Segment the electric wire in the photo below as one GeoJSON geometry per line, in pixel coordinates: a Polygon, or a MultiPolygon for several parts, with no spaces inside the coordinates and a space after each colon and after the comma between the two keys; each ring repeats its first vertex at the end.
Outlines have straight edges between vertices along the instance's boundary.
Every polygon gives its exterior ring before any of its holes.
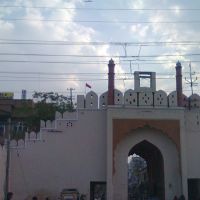
{"type": "Polygon", "coordinates": [[[200,11],[200,8],[99,8],[91,7],[93,8],[77,7],[62,7],[44,6],[34,6],[16,5],[0,5],[0,8],[15,8],[32,9],[45,9],[62,10],[80,10],[95,11],[99,10],[106,11],[178,11],[200,11]]]}
{"type": "Polygon", "coordinates": [[[54,46],[103,46],[107,45],[112,46],[122,46],[126,45],[127,47],[134,46],[141,46],[145,47],[152,46],[175,46],[179,45],[190,46],[198,46],[200,45],[200,41],[192,41],[174,42],[77,42],[59,41],[51,41],[33,40],[8,40],[0,39],[0,44],[3,45],[35,45],[52,46],[56,45],[54,46]]]}
{"type": "MultiPolygon", "coordinates": [[[[107,73],[99,72],[94,72],[96,73],[90,72],[65,72],[61,73],[55,72],[42,72],[26,71],[21,71],[23,72],[15,71],[0,71],[0,74],[18,74],[16,75],[24,74],[29,75],[27,74],[34,75],[53,75],[51,76],[60,75],[76,75],[83,76],[87,75],[92,76],[98,75],[96,76],[104,75],[108,75],[107,73]]],[[[115,73],[115,75],[132,75],[132,73],[126,73],[128,72],[121,73],[117,72],[119,73],[115,73]]],[[[174,73],[164,73],[160,72],[159,74],[159,72],[155,74],[160,75],[174,75],[174,73]]],[[[182,72],[185,73],[190,73],[188,72],[182,72]]]]}
{"type": "Polygon", "coordinates": [[[88,42],[80,42],[61,40],[42,40],[24,39],[16,39],[0,38],[0,43],[5,44],[26,44],[47,45],[71,45],[69,46],[76,45],[80,46],[85,45],[112,45],[116,46],[118,45],[120,46],[125,45],[129,46],[140,45],[144,46],[159,45],[199,45],[200,43],[200,41],[159,41],[151,41],[133,42],[127,42],[129,41],[119,42],[114,41],[112,42],[98,42],[94,41],[88,42]]]}
{"type": "MultiPolygon", "coordinates": [[[[18,63],[27,64],[32,63],[32,64],[36,63],[45,64],[71,64],[75,65],[73,64],[80,65],[99,65],[108,64],[106,63],[96,63],[80,62],[60,61],[30,61],[26,60],[28,61],[18,60],[0,60],[0,63],[18,63]]],[[[173,64],[176,62],[136,62],[133,64],[151,65],[162,65],[173,64]]],[[[193,63],[199,63],[200,61],[193,61],[193,63]]],[[[115,63],[115,65],[118,65],[122,63],[120,63],[115,63]]],[[[187,61],[188,64],[191,61],[187,61]]],[[[126,65],[129,65],[129,63],[126,63],[126,65]]]]}
{"type": "Polygon", "coordinates": [[[66,23],[101,23],[109,23],[115,24],[119,23],[128,24],[199,24],[200,22],[200,20],[177,21],[136,21],[120,20],[122,21],[116,20],[81,20],[71,20],[53,19],[41,19],[23,18],[0,18],[0,20],[5,21],[21,22],[26,21],[34,21],[49,22],[66,23]]]}
{"type": "MultiPolygon", "coordinates": [[[[178,54],[164,54],[140,55],[126,55],[128,56],[121,55],[123,56],[117,55],[93,55],[69,54],[51,54],[33,53],[0,53],[0,55],[20,56],[33,56],[50,57],[54,56],[57,57],[75,57],[92,58],[143,58],[160,57],[168,57],[189,56],[200,56],[200,53],[196,53],[178,54]]],[[[6,62],[6,60],[2,60],[2,62],[6,62]]],[[[18,62],[17,60],[16,62],[18,62]]]]}

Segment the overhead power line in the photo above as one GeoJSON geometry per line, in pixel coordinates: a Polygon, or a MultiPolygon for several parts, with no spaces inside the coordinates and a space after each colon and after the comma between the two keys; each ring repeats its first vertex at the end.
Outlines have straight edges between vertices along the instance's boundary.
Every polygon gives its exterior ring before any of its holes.
{"type": "MultiPolygon", "coordinates": [[[[108,63],[106,62],[93,62],[75,61],[47,61],[27,60],[0,60],[0,63],[24,63],[24,64],[28,63],[32,63],[49,64],[68,64],[85,65],[105,65],[108,63]]],[[[152,62],[136,60],[131,60],[132,62],[132,64],[153,65],[165,65],[174,64],[177,62],[175,61],[156,62],[156,60],[155,60],[152,62]]],[[[127,61],[119,62],[121,63],[115,62],[116,65],[121,65],[119,64],[126,65],[124,64],[128,65],[130,64],[130,60],[126,62],[128,63],[124,63],[127,61]]],[[[193,61],[193,63],[200,63],[200,60],[196,60],[198,61],[193,61]]],[[[189,61],[184,61],[181,63],[187,63],[191,61],[189,61]]]]}
{"type": "MultiPolygon", "coordinates": [[[[51,54],[33,53],[5,53],[1,52],[0,55],[6,56],[4,55],[11,56],[30,56],[53,57],[53,56],[58,57],[75,57],[92,58],[137,58],[136,62],[137,61],[139,61],[138,58],[143,58],[160,57],[169,57],[186,56],[200,56],[200,53],[195,53],[181,54],[175,55],[177,54],[165,54],[145,55],[129,55],[125,56],[113,55],[91,55],[67,54],[51,54]]],[[[6,61],[15,62],[26,62],[26,61],[23,61],[18,60],[14,61],[10,60],[0,60],[0,62],[8,62],[6,61]]],[[[47,61],[41,61],[44,62],[49,62],[47,61]]],[[[27,62],[31,62],[33,61],[27,61],[27,62]]]]}
{"type": "MultiPolygon", "coordinates": [[[[39,82],[37,81],[44,82],[49,82],[54,81],[58,82],[69,81],[82,82],[93,81],[108,81],[108,78],[75,78],[56,78],[42,77],[44,78],[38,77],[40,78],[36,77],[4,77],[2,76],[0,80],[0,82],[10,82],[8,81],[17,82],[39,82]]],[[[133,81],[133,77],[119,77],[114,79],[117,81],[133,81]]],[[[174,80],[176,79],[175,76],[172,76],[168,77],[156,77],[157,80],[174,80]]]]}
{"type": "Polygon", "coordinates": [[[77,7],[62,7],[44,6],[34,6],[16,5],[0,5],[0,8],[15,8],[32,9],[45,9],[62,10],[79,10],[96,11],[100,10],[105,11],[178,11],[200,11],[200,8],[99,8],[91,7],[93,8],[77,7]]]}
{"type": "Polygon", "coordinates": [[[53,22],[70,23],[70,22],[79,23],[111,23],[115,24],[119,23],[134,24],[183,24],[200,23],[200,20],[177,21],[136,21],[120,20],[122,21],[114,20],[116,21],[112,20],[71,20],[53,19],[40,19],[22,18],[0,18],[0,20],[7,21],[13,21],[17,22],[28,21],[36,21],[53,22]]]}
{"type": "MultiPolygon", "coordinates": [[[[86,76],[90,75],[92,76],[99,75],[97,76],[102,75],[106,75],[107,77],[107,73],[95,72],[97,73],[91,72],[65,72],[61,73],[55,72],[41,72],[25,71],[21,71],[23,72],[17,71],[0,71],[0,74],[15,74],[19,75],[23,74],[38,75],[38,74],[41,75],[54,75],[52,76],[59,75],[76,75],[83,76],[88,75],[86,76]]],[[[159,74],[159,72],[155,74],[160,75],[167,75],[165,76],[176,75],[173,73],[164,73],[160,72],[159,74]]],[[[115,73],[115,75],[132,75],[132,73],[115,73]]]]}
{"type": "Polygon", "coordinates": [[[4,39],[0,38],[0,44],[6,44],[33,45],[69,45],[71,46],[76,45],[80,46],[89,45],[104,45],[121,46],[125,46],[126,44],[126,48],[128,46],[154,46],[171,45],[200,45],[200,41],[160,41],[161,42],[156,41],[152,41],[148,42],[149,41],[137,42],[74,42],[68,41],[44,40],[29,40],[11,39],[4,39]]]}
{"type": "MultiPolygon", "coordinates": [[[[87,78],[83,79],[75,78],[44,78],[40,79],[37,77],[28,78],[26,77],[27,78],[19,77],[4,77],[5,79],[1,78],[3,79],[0,79],[0,83],[2,80],[3,82],[8,81],[18,82],[19,81],[30,82],[34,81],[33,82],[37,81],[35,82],[42,81],[40,82],[57,81],[74,81],[79,82],[96,81],[106,81],[109,79],[107,78],[95,78],[91,79],[87,78]],[[6,79],[7,78],[11,78],[10,79],[6,79]]],[[[115,78],[115,80],[122,81],[133,81],[133,78],[132,77],[128,78],[124,78],[124,77],[122,78],[115,78]]],[[[155,78],[159,80],[159,79],[163,80],[165,79],[167,80],[171,79],[175,79],[175,77],[159,77],[155,78]]]]}
{"type": "MultiPolygon", "coordinates": [[[[0,60],[0,62],[9,63],[36,63],[47,64],[45,63],[50,64],[66,64],[64,63],[71,64],[84,64],[88,65],[93,64],[91,65],[98,64],[106,64],[109,62],[91,62],[85,61],[87,62],[81,61],[42,61],[26,60],[0,60]]],[[[120,63],[116,63],[114,64],[118,64],[120,63]]]]}

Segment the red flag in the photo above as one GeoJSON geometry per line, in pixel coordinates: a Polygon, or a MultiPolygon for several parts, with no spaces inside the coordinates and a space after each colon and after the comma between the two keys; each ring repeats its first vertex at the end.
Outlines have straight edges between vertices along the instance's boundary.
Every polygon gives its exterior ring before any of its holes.
{"type": "Polygon", "coordinates": [[[91,89],[91,84],[90,86],[87,82],[85,85],[85,86],[91,89]]]}

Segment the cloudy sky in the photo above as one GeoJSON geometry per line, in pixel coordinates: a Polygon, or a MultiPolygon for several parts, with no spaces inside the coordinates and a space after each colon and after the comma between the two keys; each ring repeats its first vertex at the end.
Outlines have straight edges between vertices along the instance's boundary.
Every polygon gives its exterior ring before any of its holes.
{"type": "MultiPolygon", "coordinates": [[[[33,91],[53,91],[68,95],[68,88],[74,88],[74,96],[78,93],[85,94],[85,82],[91,85],[93,90],[99,94],[107,90],[107,64],[110,58],[113,58],[116,64],[116,87],[122,91],[134,87],[133,80],[133,72],[138,70],[143,71],[155,71],[157,74],[157,90],[162,89],[168,92],[175,90],[175,68],[176,61],[180,60],[183,67],[183,74],[184,78],[189,76],[189,63],[191,60],[192,71],[196,72],[194,78],[198,77],[200,72],[199,64],[200,42],[200,1],[194,0],[113,0],[106,1],[62,0],[0,0],[0,79],[1,91],[10,91],[15,93],[15,98],[19,98],[22,89],[26,89],[29,97],[31,97],[33,91]]],[[[183,78],[185,93],[190,95],[190,89],[183,78]]],[[[198,90],[199,86],[194,89],[198,90]]]]}

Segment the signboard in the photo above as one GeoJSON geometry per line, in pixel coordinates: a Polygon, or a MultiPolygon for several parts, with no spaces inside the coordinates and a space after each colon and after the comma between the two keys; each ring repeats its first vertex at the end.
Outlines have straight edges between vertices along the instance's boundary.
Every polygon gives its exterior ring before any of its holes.
{"type": "Polygon", "coordinates": [[[0,99],[13,99],[14,97],[14,93],[12,92],[0,92],[0,99]]]}

